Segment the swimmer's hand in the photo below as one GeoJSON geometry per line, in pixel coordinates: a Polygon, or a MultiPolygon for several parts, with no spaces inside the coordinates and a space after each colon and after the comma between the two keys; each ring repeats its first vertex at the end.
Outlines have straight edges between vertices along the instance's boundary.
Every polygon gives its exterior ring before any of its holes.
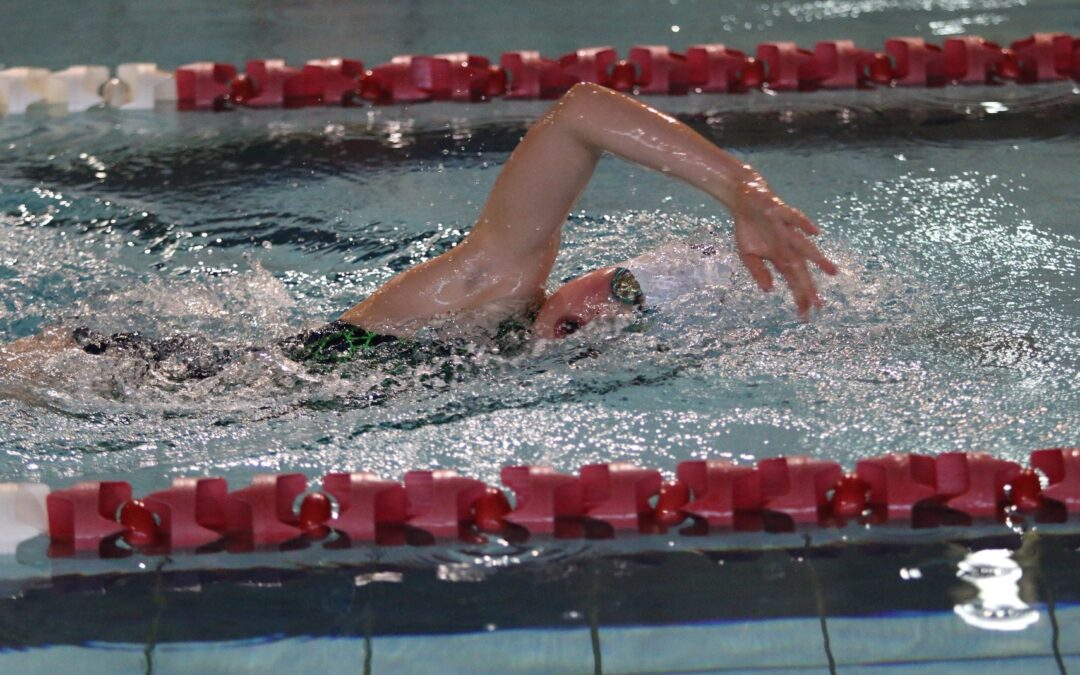
{"type": "Polygon", "coordinates": [[[820,229],[802,213],[777,197],[759,175],[754,172],[742,184],[729,204],[734,220],[734,232],[737,249],[741,260],[758,286],[765,291],[770,291],[774,284],[773,275],[765,263],[766,259],[785,280],[793,295],[800,318],[807,319],[811,307],[821,308],[824,304],[817,292],[809,267],[810,262],[831,276],[838,272],[836,265],[822,254],[808,236],[820,234],[820,229]]]}

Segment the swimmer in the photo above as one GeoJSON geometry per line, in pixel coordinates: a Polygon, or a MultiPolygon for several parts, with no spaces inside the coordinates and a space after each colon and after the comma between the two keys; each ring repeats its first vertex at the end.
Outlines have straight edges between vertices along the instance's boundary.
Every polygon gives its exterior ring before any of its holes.
{"type": "MultiPolygon", "coordinates": [[[[532,336],[549,340],[564,337],[599,318],[631,313],[643,306],[660,304],[688,286],[706,286],[731,275],[729,269],[710,255],[708,247],[678,252],[679,242],[630,260],[597,269],[563,285],[549,296],[545,289],[560,246],[563,225],[605,151],[692,185],[722,203],[732,213],[737,254],[763,292],[774,288],[774,274],[780,274],[792,293],[798,315],[805,320],[812,308],[823,306],[810,271],[813,265],[832,276],[838,269],[809,239],[820,231],[806,216],[777,197],[759,173],[678,121],[627,96],[594,84],[577,84],[534,124],[505,164],[474,227],[456,247],[397,275],[330,325],[279,342],[286,354],[299,361],[330,362],[350,358],[381,344],[415,336],[422,329],[441,323],[488,328],[513,316],[532,318],[532,336]]],[[[34,352],[76,348],[92,354],[128,352],[155,363],[179,359],[186,371],[177,375],[200,379],[211,375],[221,354],[206,356],[206,349],[197,349],[201,360],[185,357],[199,341],[185,336],[154,340],[136,333],[101,335],[82,327],[72,330],[55,329],[0,347],[0,370],[34,352]]]]}

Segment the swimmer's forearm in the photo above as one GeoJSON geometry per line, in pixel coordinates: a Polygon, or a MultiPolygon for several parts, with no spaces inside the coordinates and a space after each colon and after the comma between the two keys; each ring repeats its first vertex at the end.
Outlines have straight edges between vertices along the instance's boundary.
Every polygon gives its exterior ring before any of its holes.
{"type": "Polygon", "coordinates": [[[543,282],[559,247],[562,227],[571,209],[589,182],[600,156],[606,151],[691,184],[722,202],[734,214],[746,192],[772,193],[755,171],[682,123],[617,92],[592,84],[577,84],[529,130],[500,173],[470,238],[477,238],[503,258],[524,267],[536,260],[535,275],[543,282]]]}
{"type": "Polygon", "coordinates": [[[578,85],[567,96],[558,114],[581,142],[599,151],[608,151],[630,161],[679,179],[703,191],[731,207],[739,193],[747,189],[760,189],[766,185],[760,175],[750,167],[679,121],[631,98],[597,85],[578,85]]]}
{"type": "Polygon", "coordinates": [[[806,317],[811,307],[823,307],[808,265],[814,265],[828,274],[835,274],[837,269],[806,236],[819,234],[819,229],[802,213],[777,197],[757,172],[678,121],[627,97],[602,87],[578,85],[568,96],[558,114],[566,119],[571,133],[584,145],[595,150],[610,151],[631,161],[663,172],[696,187],[720,200],[730,211],[734,220],[736,244],[741,259],[762,290],[769,290],[773,284],[772,274],[764,262],[769,261],[791,288],[799,315],[806,317]]]}

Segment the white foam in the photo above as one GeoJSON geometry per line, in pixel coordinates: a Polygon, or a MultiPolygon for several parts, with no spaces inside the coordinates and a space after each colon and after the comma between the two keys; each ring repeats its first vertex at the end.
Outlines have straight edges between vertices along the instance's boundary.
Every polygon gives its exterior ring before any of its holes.
{"type": "Polygon", "coordinates": [[[630,270],[641,285],[647,304],[663,306],[687,294],[710,288],[731,287],[733,280],[733,272],[727,257],[719,255],[714,248],[704,248],[695,247],[684,241],[674,241],[620,264],[630,270]]]}

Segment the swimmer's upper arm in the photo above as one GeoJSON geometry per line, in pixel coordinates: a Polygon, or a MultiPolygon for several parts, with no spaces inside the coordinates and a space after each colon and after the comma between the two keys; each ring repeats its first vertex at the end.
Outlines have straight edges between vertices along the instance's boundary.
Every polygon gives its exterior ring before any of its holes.
{"type": "Polygon", "coordinates": [[[495,253],[506,263],[519,268],[523,265],[534,267],[536,274],[546,280],[559,245],[561,228],[574,204],[586,187],[595,169],[601,150],[586,142],[576,131],[577,123],[591,114],[587,97],[599,88],[594,85],[576,85],[529,130],[501,170],[469,238],[495,253]]]}
{"type": "Polygon", "coordinates": [[[574,120],[588,115],[581,97],[593,88],[579,84],[566,95],[533,126],[505,164],[473,229],[459,245],[446,253],[397,275],[371,296],[342,315],[341,319],[370,329],[398,333],[411,320],[479,307],[486,303],[502,300],[534,301],[542,295],[559,247],[562,223],[590,179],[600,153],[574,133],[574,120]]]}

